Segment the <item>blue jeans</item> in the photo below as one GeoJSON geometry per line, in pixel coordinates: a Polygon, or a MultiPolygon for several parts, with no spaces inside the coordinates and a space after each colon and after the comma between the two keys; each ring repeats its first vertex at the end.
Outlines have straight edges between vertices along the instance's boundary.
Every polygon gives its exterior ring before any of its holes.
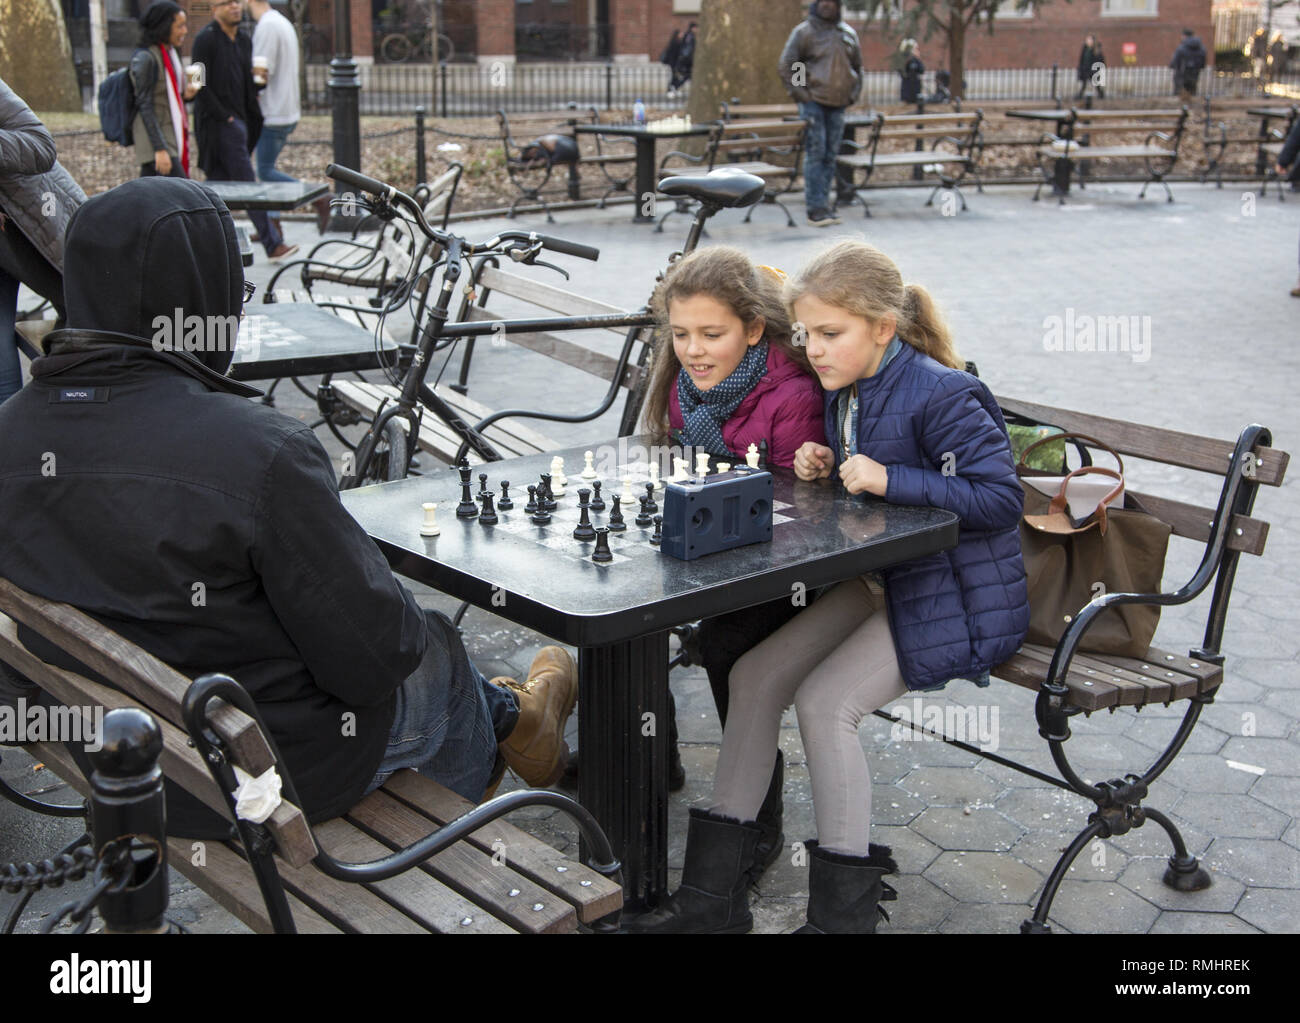
{"type": "Polygon", "coordinates": [[[19,281],[0,268],[0,404],[19,391],[22,385],[20,364],[15,329],[19,281]]]}
{"type": "Polygon", "coordinates": [[[830,108],[815,102],[800,102],[799,107],[800,116],[808,123],[805,137],[804,168],[806,205],[809,213],[815,210],[829,210],[830,187],[835,175],[837,154],[844,136],[844,108],[830,108]]]}
{"type": "Polygon", "coordinates": [[[429,637],[423,661],[397,690],[397,707],[386,751],[366,794],[375,790],[394,772],[409,768],[434,780],[474,803],[481,799],[495,763],[498,743],[511,733],[518,718],[518,705],[512,692],[491,685],[469,659],[454,627],[439,612],[425,611],[429,637]]]}
{"type": "MultiPolygon", "coordinates": [[[[264,125],[254,152],[257,177],[261,181],[294,182],[298,180],[276,169],[275,163],[289,136],[296,128],[296,123],[285,125],[264,125]]],[[[278,222],[279,216],[271,212],[269,218],[278,222]]]]}
{"type": "MultiPolygon", "coordinates": [[[[250,181],[256,180],[249,156],[247,127],[241,119],[236,118],[233,122],[215,124],[212,141],[213,151],[212,170],[207,176],[215,180],[250,181]]],[[[269,255],[284,242],[277,225],[263,210],[249,210],[248,215],[258,230],[265,252],[269,255]]]]}

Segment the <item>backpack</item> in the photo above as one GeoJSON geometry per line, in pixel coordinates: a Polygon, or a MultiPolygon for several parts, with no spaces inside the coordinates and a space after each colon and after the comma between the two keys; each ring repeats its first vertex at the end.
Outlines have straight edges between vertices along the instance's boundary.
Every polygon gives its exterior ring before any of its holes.
{"type": "Polygon", "coordinates": [[[135,95],[128,68],[124,67],[107,76],[100,84],[98,92],[98,110],[101,128],[104,136],[108,141],[129,147],[134,145],[132,126],[135,110],[135,95]]]}

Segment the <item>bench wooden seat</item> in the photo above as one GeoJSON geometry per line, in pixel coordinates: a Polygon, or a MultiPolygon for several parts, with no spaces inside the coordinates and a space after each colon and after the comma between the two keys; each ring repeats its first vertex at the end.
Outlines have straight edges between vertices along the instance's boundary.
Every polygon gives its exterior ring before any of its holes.
{"type": "Polygon", "coordinates": [[[855,202],[861,203],[865,216],[870,217],[870,207],[861,192],[871,186],[875,170],[892,167],[908,167],[921,168],[938,179],[925,205],[929,206],[940,189],[952,190],[959,197],[962,211],[968,207],[958,184],[975,165],[976,146],[983,117],[981,109],[969,112],[918,114],[879,114],[867,125],[868,135],[862,142],[845,142],[846,151],[837,157],[837,164],[852,188],[855,202]],[[896,143],[911,144],[907,149],[889,148],[896,143]]]}
{"type": "MultiPolygon", "coordinates": [[[[1062,135],[1044,134],[1036,151],[1043,177],[1032,198],[1037,202],[1044,184],[1055,184],[1058,180],[1058,165],[1063,161],[1071,168],[1078,167],[1087,161],[1110,159],[1142,160],[1148,173],[1138,197],[1143,198],[1150,183],[1159,183],[1165,188],[1169,202],[1173,201],[1172,193],[1164,179],[1177,163],[1181,141],[1188,117],[1188,110],[1185,106],[1175,110],[1096,110],[1072,108],[1064,119],[1062,135]],[[1092,144],[1092,136],[1100,134],[1145,134],[1142,143],[1092,144]]],[[[1067,181],[1069,175],[1061,171],[1067,181]]]]}
{"type": "Polygon", "coordinates": [[[45,339],[48,334],[54,329],[56,321],[52,319],[35,319],[19,321],[14,325],[15,337],[21,350],[30,359],[35,359],[43,356],[45,339]]]}
{"type": "MultiPolygon", "coordinates": [[[[466,800],[413,771],[400,771],[341,817],[310,827],[301,810],[283,801],[268,822],[267,831],[274,841],[273,861],[298,931],[309,933],[562,933],[599,920],[622,908],[620,885],[502,820],[490,820],[466,837],[398,876],[359,884],[340,881],[315,866],[319,850],[343,861],[365,863],[407,846],[474,809],[466,800]]],[[[164,732],[161,765],[166,776],[230,820],[230,807],[181,724],[180,708],[190,681],[72,607],[43,600],[0,578],[0,659],[68,706],[136,707],[151,714],[164,732]],[[16,618],[127,691],[116,690],[39,661],[18,639],[16,618]]],[[[255,932],[274,929],[240,841],[201,843],[169,835],[170,863],[255,932]]],[[[278,766],[254,719],[220,700],[209,711],[210,726],[225,740],[229,759],[253,775],[278,766]]],[[[25,747],[80,793],[89,797],[91,787],[64,744],[42,741],[25,747]]]]}

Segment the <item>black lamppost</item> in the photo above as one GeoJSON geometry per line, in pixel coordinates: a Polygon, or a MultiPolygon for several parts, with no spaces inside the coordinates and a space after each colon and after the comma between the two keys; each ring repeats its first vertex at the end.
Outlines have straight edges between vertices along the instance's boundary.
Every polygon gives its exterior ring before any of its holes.
{"type": "MultiPolygon", "coordinates": [[[[331,98],[333,146],[333,159],[335,163],[357,170],[361,170],[361,157],[359,111],[360,84],[358,70],[352,54],[351,27],[351,0],[333,0],[334,28],[334,56],[331,61],[328,82],[331,98]]],[[[361,211],[353,204],[333,207],[329,230],[349,230],[361,218],[361,211]]]]}

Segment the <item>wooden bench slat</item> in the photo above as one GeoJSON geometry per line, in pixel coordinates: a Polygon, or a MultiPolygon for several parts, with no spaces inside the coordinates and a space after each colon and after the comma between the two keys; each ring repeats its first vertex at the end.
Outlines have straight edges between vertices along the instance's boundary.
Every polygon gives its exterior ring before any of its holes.
{"type": "MultiPolygon", "coordinates": [[[[1076,663],[1072,663],[1069,671],[1070,681],[1066,683],[1073,689],[1076,685],[1085,691],[1096,690],[1098,682],[1103,682],[1113,689],[1113,698],[1109,700],[1107,705],[1114,704],[1121,706],[1140,706],[1145,704],[1147,690],[1145,685],[1116,675],[1098,673],[1090,674],[1076,663]]],[[[1019,656],[1029,661],[1039,661],[1044,676],[1050,663],[1053,651],[1049,648],[1027,643],[1022,646],[1019,656]]]]}
{"type": "MultiPolygon", "coordinates": [[[[516,418],[507,418],[492,425],[499,426],[503,435],[511,437],[516,443],[514,448],[522,454],[540,453],[557,449],[558,443],[526,425],[524,420],[516,418]]],[[[465,395],[452,392],[451,397],[447,398],[448,402],[468,419],[478,421],[491,414],[492,410],[465,395]]]]}
{"type": "MultiPolygon", "coordinates": [[[[504,846],[509,866],[573,904],[582,923],[591,923],[620,908],[623,900],[622,889],[618,884],[524,832],[504,819],[499,819],[472,833],[468,840],[489,854],[504,846]]],[[[391,777],[382,788],[437,821],[446,822],[456,819],[473,808],[473,804],[443,787],[421,784],[422,779],[412,771],[399,771],[391,777]]]]}
{"type": "MultiPolygon", "coordinates": [[[[1050,659],[1051,649],[1024,644],[1015,655],[991,671],[991,675],[1037,692],[1042,686],[1050,659]]],[[[1065,683],[1070,692],[1070,703],[1090,712],[1118,704],[1118,688],[1110,683],[1083,675],[1072,666],[1065,683]]]]}
{"type": "MultiPolygon", "coordinates": [[[[1146,510],[1172,527],[1175,535],[1203,542],[1208,541],[1215,510],[1209,508],[1135,491],[1128,491],[1146,510]]],[[[1228,549],[1257,555],[1263,554],[1269,531],[1269,523],[1248,516],[1233,515],[1227,542],[1228,549]]]]}
{"type": "Polygon", "coordinates": [[[477,287],[484,287],[522,300],[566,316],[599,316],[624,314],[627,310],[571,292],[547,283],[520,276],[485,264],[480,270],[475,282],[477,287]]]}
{"type": "MultiPolygon", "coordinates": [[[[426,929],[439,933],[518,933],[470,901],[420,871],[410,870],[391,878],[367,884],[368,888],[426,929]]],[[[322,846],[335,858],[347,862],[367,862],[389,855],[391,850],[344,820],[336,818],[319,825],[316,830],[322,846]]],[[[441,788],[427,779],[420,779],[431,787],[441,788]]]]}
{"type": "Polygon", "coordinates": [[[970,158],[962,155],[933,151],[889,153],[876,153],[872,162],[877,167],[933,164],[940,165],[949,163],[970,164],[970,158]]]}
{"type": "MultiPolygon", "coordinates": [[[[528,933],[555,933],[576,930],[577,918],[573,907],[520,875],[493,862],[492,857],[461,841],[420,864],[420,868],[456,890],[470,896],[500,919],[528,933]]],[[[380,841],[396,849],[413,843],[437,828],[437,824],[405,803],[378,789],[348,811],[347,819],[380,841]]]]}
{"type": "MultiPolygon", "coordinates": [[[[606,382],[613,378],[618,363],[618,359],[567,340],[553,333],[536,331],[507,333],[503,335],[507,341],[597,377],[606,382]]],[[[508,318],[493,313],[483,307],[473,306],[467,310],[467,320],[482,322],[501,321],[508,318]]],[[[632,387],[641,373],[630,361],[625,369],[619,386],[632,387]]]]}
{"type": "MultiPolygon", "coordinates": [[[[1047,406],[1012,398],[995,397],[1002,408],[1036,421],[1091,436],[1113,447],[1121,454],[1224,476],[1236,447],[1234,443],[1161,428],[1113,420],[1090,414],[1047,406]]],[[[1280,485],[1289,459],[1288,452],[1264,447],[1255,451],[1262,463],[1255,468],[1256,482],[1272,486],[1280,485]]]]}

